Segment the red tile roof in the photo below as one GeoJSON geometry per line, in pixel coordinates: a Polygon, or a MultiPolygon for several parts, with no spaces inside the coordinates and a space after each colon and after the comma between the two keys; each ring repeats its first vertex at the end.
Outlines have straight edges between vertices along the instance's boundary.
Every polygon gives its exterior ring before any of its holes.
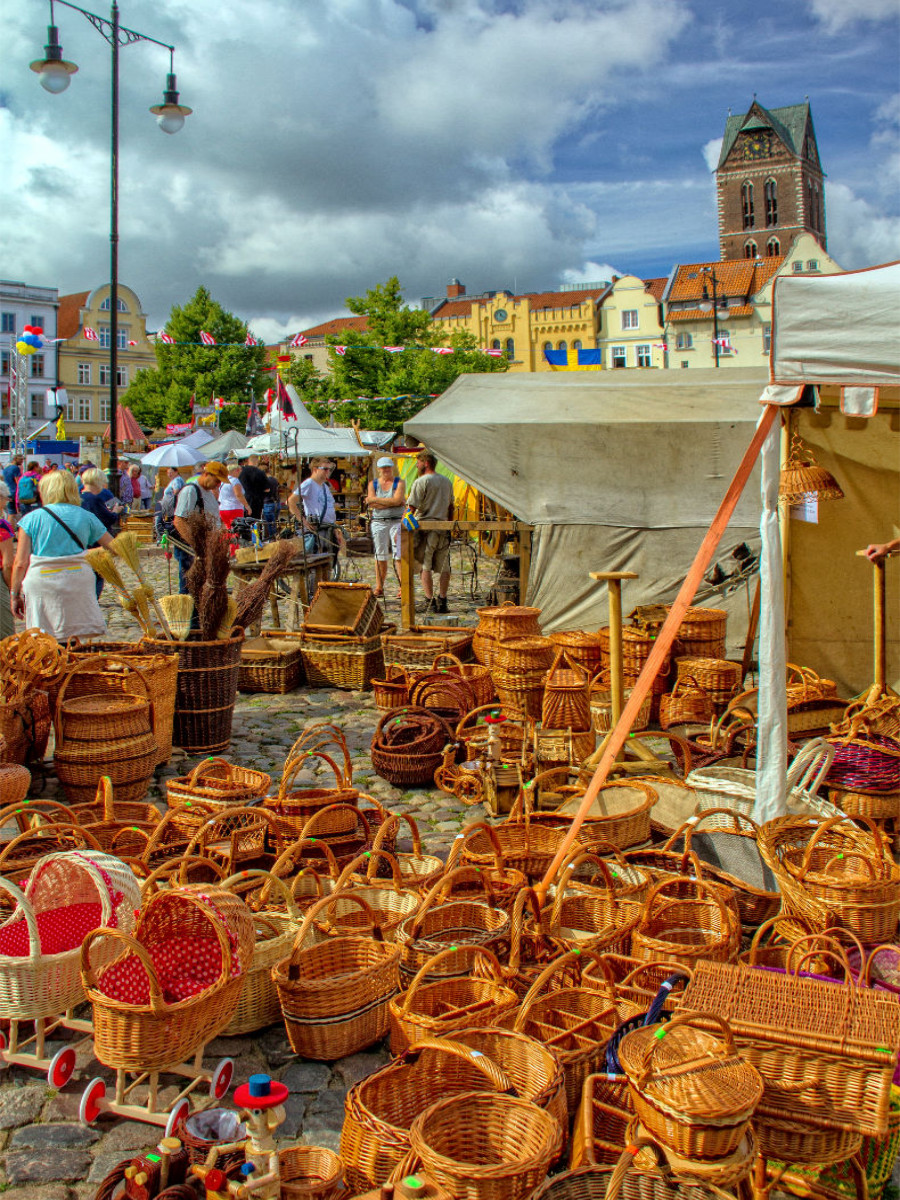
{"type": "Polygon", "coordinates": [[[526,294],[516,299],[527,299],[530,304],[531,312],[542,309],[567,308],[580,305],[587,299],[596,300],[608,290],[604,287],[564,291],[551,291],[533,294],[526,294]]]}
{"type": "Polygon", "coordinates": [[[458,299],[456,300],[449,300],[443,303],[435,314],[434,319],[439,320],[448,319],[456,317],[470,317],[472,308],[473,299],[458,299]]]}
{"type": "Polygon", "coordinates": [[[661,278],[655,278],[644,281],[645,291],[652,295],[658,302],[661,301],[665,287],[668,281],[666,276],[661,278]]]}
{"type": "Polygon", "coordinates": [[[704,263],[681,264],[677,269],[667,300],[669,304],[702,299],[704,284],[711,293],[708,276],[703,271],[714,272],[719,295],[749,297],[757,293],[782,265],[784,258],[772,257],[757,261],[752,259],[738,259],[704,263]]]}
{"type": "Polygon", "coordinates": [[[80,327],[80,311],[85,305],[90,293],[86,291],[77,293],[60,296],[57,323],[57,336],[61,338],[69,338],[76,334],[80,327]]]}
{"type": "Polygon", "coordinates": [[[364,332],[367,328],[367,316],[353,316],[336,318],[322,323],[314,327],[303,330],[302,334],[308,338],[323,338],[329,335],[338,335],[350,329],[364,332]]]}
{"type": "MultiPolygon", "coordinates": [[[[668,321],[672,323],[679,322],[705,320],[712,320],[712,311],[707,311],[697,308],[668,311],[668,321]]],[[[721,324],[733,317],[743,317],[753,315],[754,309],[752,305],[730,305],[726,316],[720,315],[718,319],[721,324]]]]}

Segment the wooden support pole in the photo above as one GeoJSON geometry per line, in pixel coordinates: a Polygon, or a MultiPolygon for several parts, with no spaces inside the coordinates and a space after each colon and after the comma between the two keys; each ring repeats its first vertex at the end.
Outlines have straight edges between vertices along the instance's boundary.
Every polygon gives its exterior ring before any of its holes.
{"type": "MultiPolygon", "coordinates": [[[[870,699],[876,699],[886,695],[886,677],[887,673],[886,660],[885,606],[886,602],[885,560],[872,564],[874,573],[873,584],[873,658],[874,682],[870,691],[870,699]]],[[[857,557],[866,557],[866,550],[856,551],[857,557]]]]}
{"type": "Polygon", "coordinates": [[[635,718],[675,639],[677,631],[716,550],[774,422],[780,415],[780,407],[768,404],[763,411],[759,424],[696,555],[620,717],[609,737],[605,750],[567,833],[537,890],[542,901],[569,851],[611,768],[624,744],[635,718]]]}
{"type": "Polygon", "coordinates": [[[412,532],[401,525],[401,547],[400,570],[401,598],[401,632],[415,628],[415,593],[414,580],[413,537],[412,532]]]}
{"type": "Polygon", "coordinates": [[[530,527],[521,527],[519,533],[519,601],[520,605],[526,605],[531,562],[532,536],[532,531],[530,527]]]}

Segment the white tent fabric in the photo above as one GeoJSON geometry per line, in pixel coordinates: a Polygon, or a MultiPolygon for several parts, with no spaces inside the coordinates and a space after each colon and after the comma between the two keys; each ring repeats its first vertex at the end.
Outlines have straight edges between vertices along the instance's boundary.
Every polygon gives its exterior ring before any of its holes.
{"type": "Polygon", "coordinates": [[[900,298],[900,262],[866,270],[825,276],[779,276],[774,283],[772,335],[772,379],[778,383],[824,383],[848,386],[876,387],[900,384],[900,339],[897,334],[897,303],[900,298]]]}
{"type": "Polygon", "coordinates": [[[273,405],[271,411],[263,414],[262,421],[265,428],[270,432],[277,432],[283,429],[296,428],[307,430],[321,431],[324,427],[307,409],[295,387],[288,383],[285,387],[291,400],[295,415],[294,417],[285,417],[277,407],[273,405]]]}
{"type": "Polygon", "coordinates": [[[320,427],[317,431],[298,428],[296,438],[289,423],[283,431],[258,435],[248,442],[246,450],[258,453],[279,454],[288,458],[326,455],[343,458],[352,457],[369,457],[372,451],[360,445],[350,430],[331,430],[320,427]]]}
{"type": "MultiPolygon", "coordinates": [[[[900,264],[894,263],[864,271],[828,276],[779,277],[774,284],[772,319],[772,375],[774,383],[880,387],[900,384],[900,346],[896,326],[900,302],[900,264]]],[[[786,811],[782,745],[787,726],[785,682],[786,657],[784,600],[782,582],[780,529],[774,515],[777,507],[775,473],[770,451],[763,469],[762,574],[760,639],[759,722],[760,765],[757,774],[757,795],[753,815],[758,822],[781,815],[786,811]]],[[[796,388],[792,401],[800,400],[802,389],[796,388]]],[[[775,399],[764,391],[762,403],[775,399]]]]}
{"type": "Polygon", "coordinates": [[[197,449],[201,448],[215,439],[215,435],[211,433],[206,428],[199,428],[179,441],[178,445],[187,446],[197,449]]]}
{"type": "Polygon", "coordinates": [[[224,458],[228,453],[244,449],[247,444],[248,439],[237,430],[230,430],[202,447],[207,460],[218,460],[224,458]]]}
{"type": "MultiPolygon", "coordinates": [[[[404,426],[456,473],[535,528],[528,599],[541,608],[544,629],[598,628],[608,622],[606,590],[589,579],[588,571],[633,569],[641,578],[626,585],[625,605],[673,599],[757,424],[764,371],[744,369],[656,372],[621,371],[523,375],[466,375],[404,426]]],[[[743,540],[755,547],[760,509],[756,488],[749,487],[737,508],[721,558],[729,575],[736,562],[727,553],[743,540]]],[[[724,597],[721,589],[702,601],[730,612],[729,643],[738,647],[746,625],[747,601],[743,587],[724,597]]]]}

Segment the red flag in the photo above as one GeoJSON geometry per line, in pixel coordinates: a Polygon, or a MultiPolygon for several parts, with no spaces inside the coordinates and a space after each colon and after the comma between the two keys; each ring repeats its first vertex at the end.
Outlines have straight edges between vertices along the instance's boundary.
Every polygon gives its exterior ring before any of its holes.
{"type": "Polygon", "coordinates": [[[264,395],[266,406],[266,411],[267,413],[271,412],[274,400],[274,388],[267,388],[264,395]]]}
{"type": "Polygon", "coordinates": [[[175,340],[171,335],[164,331],[158,335],[160,341],[166,344],[175,344],[175,340]]]}
{"type": "Polygon", "coordinates": [[[215,346],[216,342],[215,338],[207,332],[201,330],[199,335],[202,343],[209,346],[215,346]]]}
{"type": "Polygon", "coordinates": [[[97,332],[92,328],[84,325],[83,330],[83,335],[86,340],[98,342],[99,338],[97,332]]]}
{"type": "Polygon", "coordinates": [[[256,339],[252,334],[248,332],[245,341],[245,346],[255,346],[258,344],[256,339]]]}
{"type": "Polygon", "coordinates": [[[284,417],[291,419],[296,419],[296,414],[292,402],[280,375],[277,378],[277,393],[278,407],[284,417]]]}
{"type": "Polygon", "coordinates": [[[345,346],[335,346],[334,349],[337,355],[341,356],[345,355],[347,347],[345,346]]]}
{"type": "Polygon", "coordinates": [[[129,340],[128,343],[128,347],[132,347],[137,345],[137,341],[135,340],[129,340]]]}
{"type": "Polygon", "coordinates": [[[302,333],[298,333],[290,342],[290,347],[301,347],[306,344],[307,344],[308,340],[302,333]]]}

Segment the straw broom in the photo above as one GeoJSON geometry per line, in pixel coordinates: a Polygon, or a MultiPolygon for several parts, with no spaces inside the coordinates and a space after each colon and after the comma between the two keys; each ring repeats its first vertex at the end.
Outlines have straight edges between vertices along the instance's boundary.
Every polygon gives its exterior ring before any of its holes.
{"type": "Polygon", "coordinates": [[[137,579],[143,590],[146,602],[152,605],[162,628],[164,634],[169,640],[173,640],[173,636],[166,619],[164,612],[158,603],[154,592],[143,572],[140,564],[137,535],[129,532],[122,532],[113,539],[110,545],[111,551],[123,560],[129,567],[137,579]]]}
{"type": "Polygon", "coordinates": [[[234,625],[237,612],[237,602],[233,597],[229,597],[226,606],[225,612],[216,634],[216,639],[224,639],[228,638],[234,625]]]}
{"type": "Polygon", "coordinates": [[[194,601],[190,595],[172,594],[160,598],[160,604],[166,613],[167,619],[176,640],[184,640],[189,636],[194,609],[194,601]]]}
{"type": "Polygon", "coordinates": [[[139,611],[135,598],[128,590],[110,553],[104,548],[88,549],[85,556],[86,560],[96,573],[113,587],[124,611],[135,618],[145,636],[155,637],[157,631],[151,623],[146,623],[139,611]]]}

